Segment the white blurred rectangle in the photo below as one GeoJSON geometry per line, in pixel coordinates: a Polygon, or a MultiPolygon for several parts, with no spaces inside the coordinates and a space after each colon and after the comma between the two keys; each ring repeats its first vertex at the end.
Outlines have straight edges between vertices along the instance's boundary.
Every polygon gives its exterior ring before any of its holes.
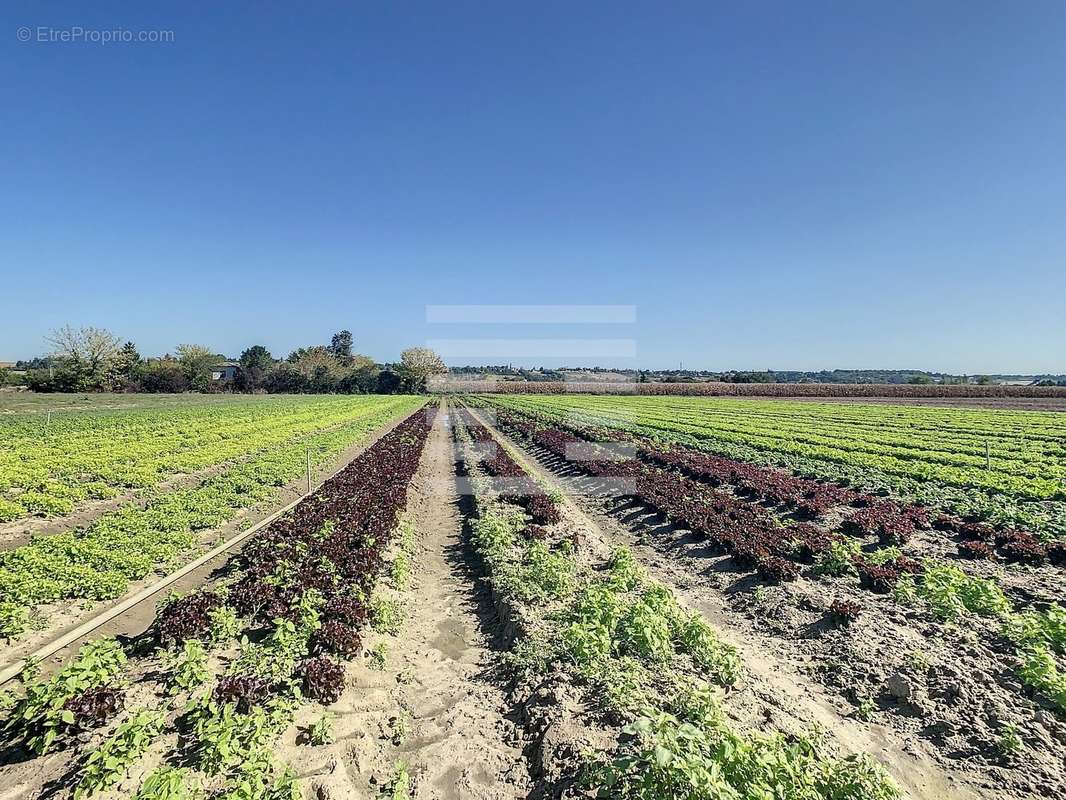
{"type": "Polygon", "coordinates": [[[472,442],[470,443],[455,443],[454,448],[454,455],[455,461],[462,463],[481,463],[495,458],[499,451],[499,446],[494,442],[472,442]]]}
{"type": "Polygon", "coordinates": [[[636,458],[636,446],[632,444],[619,442],[570,442],[565,445],[565,458],[569,461],[627,461],[636,458]]]}
{"type": "Polygon", "coordinates": [[[431,339],[426,345],[445,358],[517,359],[526,358],[636,358],[636,343],[634,339],[487,339],[431,339]]]}
{"type": "MultiPolygon", "coordinates": [[[[486,490],[494,494],[527,494],[531,495],[544,494],[544,489],[528,479],[481,478],[476,482],[467,477],[460,476],[454,480],[438,479],[439,492],[444,496],[456,490],[461,495],[477,495],[486,490]]],[[[635,496],[637,489],[635,480],[631,478],[603,477],[605,478],[557,479],[554,485],[567,496],[574,497],[619,497],[635,496]]]]}
{"type": "Polygon", "coordinates": [[[636,322],[636,305],[496,305],[487,304],[483,305],[426,305],[426,323],[527,324],[631,324],[636,322]]]}

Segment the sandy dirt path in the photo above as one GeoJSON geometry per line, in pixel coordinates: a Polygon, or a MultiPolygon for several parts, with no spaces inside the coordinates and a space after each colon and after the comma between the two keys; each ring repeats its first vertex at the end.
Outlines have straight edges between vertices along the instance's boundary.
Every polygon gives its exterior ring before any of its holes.
{"type": "Polygon", "coordinates": [[[389,593],[401,599],[407,611],[398,636],[367,638],[369,648],[384,640],[388,649],[383,669],[374,669],[372,659],[361,659],[350,668],[349,688],[335,706],[337,741],[319,760],[318,769],[302,763],[304,775],[313,775],[311,796],[321,799],[374,797],[397,774],[397,762],[406,762],[417,800],[513,800],[527,797],[531,786],[518,726],[509,718],[510,708],[499,672],[500,654],[495,645],[495,622],[487,593],[481,588],[463,542],[460,498],[456,490],[454,452],[446,413],[437,416],[409,494],[407,517],[413,525],[416,539],[410,585],[403,593],[389,593]]]}

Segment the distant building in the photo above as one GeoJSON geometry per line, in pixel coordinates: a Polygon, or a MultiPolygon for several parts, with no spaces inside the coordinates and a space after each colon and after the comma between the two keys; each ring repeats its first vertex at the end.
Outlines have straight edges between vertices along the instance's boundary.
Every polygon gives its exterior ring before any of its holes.
{"type": "Polygon", "coordinates": [[[241,365],[236,362],[222,362],[212,367],[212,379],[217,381],[220,380],[234,380],[241,365]]]}

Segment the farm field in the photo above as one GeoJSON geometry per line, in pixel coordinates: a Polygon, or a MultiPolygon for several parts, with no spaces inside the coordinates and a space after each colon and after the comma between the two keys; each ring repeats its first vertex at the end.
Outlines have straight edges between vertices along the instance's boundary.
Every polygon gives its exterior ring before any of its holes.
{"type": "MultiPolygon", "coordinates": [[[[603,797],[654,800],[776,797],[785,800],[1022,800],[1065,797],[1066,676],[1063,547],[1054,523],[1057,497],[1037,496],[1062,463],[1060,429],[1043,415],[684,398],[492,396],[457,398],[348,398],[352,423],[332,422],[340,398],[306,397],[329,427],[263,447],[187,490],[159,483],[123,513],[125,545],[115,547],[110,510],[77,534],[84,549],[54,533],[5,553],[0,585],[8,593],[7,620],[26,629],[10,645],[44,642],[59,630],[32,631],[33,621],[86,598],[82,584],[114,594],[135,587],[194,530],[182,514],[217,522],[213,480],[243,487],[252,476],[300,474],[307,440],[347,462],[335,477],[173,592],[160,592],[2,686],[0,781],[14,797],[131,798],[471,798],[478,800],[603,797]],[[1003,466],[994,483],[967,481],[986,440],[1003,466]],[[907,459],[927,464],[927,478],[888,469],[907,459]],[[958,512],[964,498],[968,509],[1010,509],[981,519],[958,512]],[[154,530],[180,507],[181,530],[154,530]],[[846,455],[895,460],[845,463],[846,455]],[[812,450],[802,457],[789,447],[799,440],[812,450]]],[[[156,408],[92,411],[100,426],[110,415],[185,413],[188,426],[229,407],[180,402],[156,408]]],[[[278,426],[296,414],[280,400],[278,426]]]]}
{"type": "Polygon", "coordinates": [[[59,402],[37,406],[35,412],[0,415],[0,522],[10,522],[34,515],[59,515],[73,512],[88,500],[111,498],[129,489],[153,486],[170,476],[194,472],[305,434],[354,421],[379,411],[383,401],[365,398],[298,398],[294,397],[234,398],[195,403],[178,396],[143,403],[139,399],[119,406],[113,398],[103,397],[75,404],[59,402]]]}
{"type": "Polygon", "coordinates": [[[1004,796],[1062,795],[1063,719],[1066,709],[1063,627],[1064,551],[1057,500],[1032,497],[1034,487],[1003,478],[1022,475],[1053,484],[1062,440],[1053,415],[882,407],[838,406],[721,400],[497,396],[467,399],[572,495],[596,523],[615,534],[662,581],[688,589],[713,620],[748,644],[761,645],[787,664],[801,664],[806,678],[836,697],[841,714],[889,730],[904,750],[922,751],[949,772],[995,782],[1004,796]],[[941,465],[986,438],[1005,466],[993,483],[976,483],[941,465]],[[884,466],[856,470],[845,456],[906,449],[930,471],[922,482],[911,471],[903,482],[884,466]],[[1011,513],[975,515],[990,508],[1011,509],[1011,513]],[[923,447],[906,444],[907,429],[923,447]],[[838,439],[847,446],[823,451],[838,439]],[[804,440],[804,457],[792,444],[804,440]]]}
{"type": "Polygon", "coordinates": [[[418,465],[432,416],[416,412],[374,443],[323,486],[259,532],[204,585],[182,597],[163,596],[148,630],[125,644],[109,636],[88,641],[61,669],[37,676],[36,669],[24,674],[25,693],[5,729],[11,744],[23,753],[0,769],[8,796],[36,797],[60,789],[73,796],[193,797],[207,792],[230,798],[299,798],[295,771],[278,760],[283,736],[289,729],[294,742],[301,729],[319,746],[332,741],[332,721],[322,708],[337,701],[345,689],[345,664],[359,652],[361,640],[391,627],[396,605],[378,591],[378,578],[404,557],[399,542],[409,482],[418,465]],[[130,771],[138,781],[122,785],[130,771]]]}
{"type": "Polygon", "coordinates": [[[843,401],[859,401],[903,403],[942,403],[964,405],[993,405],[998,408],[1033,408],[1045,410],[1066,410],[1066,386],[942,384],[822,383],[648,382],[634,382],[630,380],[600,381],[567,380],[563,382],[543,381],[520,382],[496,379],[441,380],[435,388],[441,392],[463,394],[539,395],[660,396],[783,398],[837,399],[843,401]]]}
{"type": "MultiPolygon", "coordinates": [[[[50,496],[49,491],[69,497],[85,491],[87,485],[124,486],[141,483],[143,488],[96,512],[51,519],[51,531],[17,539],[0,551],[0,633],[31,642],[76,619],[95,603],[119,597],[158,570],[171,569],[190,559],[195,548],[209,543],[210,533],[235,524],[253,507],[267,508],[289,484],[306,477],[308,463],[317,472],[391,420],[410,412],[424,402],[416,397],[388,397],[246,399],[224,403],[169,402],[136,409],[81,410],[53,420],[51,430],[41,437],[41,415],[14,415],[0,420],[10,435],[3,442],[9,508],[28,494],[50,496]],[[162,478],[180,473],[191,475],[181,486],[160,486],[162,478]]],[[[25,520],[10,521],[4,529],[18,532],[25,520]]]]}
{"type": "Polygon", "coordinates": [[[811,403],[746,399],[694,398],[501,396],[494,399],[503,407],[575,423],[637,433],[659,441],[681,444],[744,462],[779,466],[801,475],[857,486],[991,521],[1026,524],[1044,531],[1066,533],[1066,417],[1056,413],[927,408],[885,405],[811,403]]]}
{"type": "Polygon", "coordinates": [[[91,4],[59,0],[9,15],[4,142],[5,297],[0,353],[0,800],[1066,800],[1066,242],[1066,166],[1056,134],[1066,127],[1066,7],[1037,3],[640,3],[628,4],[353,3],[91,4]]]}

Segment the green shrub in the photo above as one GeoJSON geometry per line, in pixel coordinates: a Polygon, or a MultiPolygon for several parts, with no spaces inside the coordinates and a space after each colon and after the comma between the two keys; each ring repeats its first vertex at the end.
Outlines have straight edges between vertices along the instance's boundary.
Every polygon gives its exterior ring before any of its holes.
{"type": "Polygon", "coordinates": [[[619,621],[617,632],[620,646],[623,651],[653,662],[666,662],[674,653],[669,619],[653,606],[642,599],[629,605],[619,621]]]}
{"type": "Polygon", "coordinates": [[[708,673],[713,680],[723,686],[732,686],[738,681],[742,673],[741,659],[735,647],[722,642],[715,631],[698,614],[693,613],[686,620],[679,633],[680,646],[693,657],[695,663],[708,673]]]}
{"type": "Polygon", "coordinates": [[[335,716],[332,712],[326,711],[307,728],[307,739],[308,743],[314,746],[321,746],[329,744],[334,741],[333,725],[335,716]]]}
{"type": "Polygon", "coordinates": [[[412,797],[412,780],[407,762],[401,760],[396,763],[393,776],[384,788],[382,793],[384,798],[388,800],[410,800],[412,797]]]}
{"type": "Polygon", "coordinates": [[[1066,712],[1066,674],[1059,670],[1054,658],[1048,647],[1043,644],[1035,644],[1025,647],[1020,654],[1020,662],[1017,672],[1021,681],[1027,686],[1046,695],[1059,712],[1066,712]]]}
{"type": "Polygon", "coordinates": [[[404,610],[401,602],[397,600],[391,600],[376,594],[371,600],[370,613],[370,619],[373,629],[381,634],[396,635],[401,631],[404,615],[404,610]]]}
{"type": "Polygon", "coordinates": [[[19,495],[19,504],[30,512],[48,515],[55,515],[68,514],[74,510],[74,502],[69,499],[38,491],[30,490],[19,495]]]}
{"type": "Polygon", "coordinates": [[[389,578],[393,588],[399,591],[404,591],[408,588],[411,572],[411,564],[410,559],[405,552],[400,551],[394,556],[389,566],[389,578]]]}
{"type": "Polygon", "coordinates": [[[622,546],[614,550],[608,562],[608,569],[609,579],[613,587],[621,591],[629,591],[643,583],[646,578],[646,572],[636,561],[631,552],[627,547],[622,546]]]}
{"type": "Polygon", "coordinates": [[[26,515],[28,512],[27,508],[21,504],[4,498],[0,498],[0,522],[7,522],[16,520],[26,515]]]}
{"type": "Polygon", "coordinates": [[[692,709],[681,705],[681,717],[666,713],[642,717],[623,730],[626,738],[612,759],[594,764],[589,777],[598,797],[616,800],[765,800],[780,798],[803,800],[898,800],[903,795],[881,767],[867,758],[853,757],[835,761],[822,757],[810,739],[791,740],[781,735],[739,735],[728,727],[709,693],[691,695],[692,709]]]}
{"type": "Polygon", "coordinates": [[[563,615],[561,637],[564,653],[571,658],[581,672],[591,674],[612,652],[615,639],[615,631],[622,614],[623,605],[618,595],[609,585],[602,583],[590,583],[582,589],[570,609],[563,615]]]}
{"type": "Polygon", "coordinates": [[[540,604],[561,598],[570,593],[573,585],[575,566],[570,549],[562,546],[557,552],[552,552],[543,541],[533,541],[526,546],[521,559],[505,573],[506,577],[501,582],[501,590],[523,603],[540,604]]]}
{"type": "Polygon", "coordinates": [[[214,644],[225,642],[236,638],[243,628],[243,623],[237,615],[235,610],[225,605],[219,605],[207,613],[210,622],[209,631],[210,640],[214,644]]]}
{"type": "Polygon", "coordinates": [[[1044,611],[1030,611],[1010,617],[1005,624],[1004,631],[1009,638],[1020,644],[1045,644],[1057,653],[1062,654],[1066,651],[1066,609],[1056,603],[1044,611]]]}
{"type": "Polygon", "coordinates": [[[893,546],[878,549],[868,555],[867,559],[870,563],[880,566],[897,560],[904,555],[902,551],[899,547],[893,546]]]}
{"type": "Polygon", "coordinates": [[[200,769],[211,775],[234,769],[245,763],[251,763],[257,754],[263,752],[280,733],[291,723],[297,703],[293,700],[281,697],[273,697],[264,705],[254,705],[248,714],[237,713],[236,703],[220,704],[207,695],[191,706],[188,716],[196,743],[200,769]]]}
{"type": "Polygon", "coordinates": [[[29,609],[19,603],[3,600],[0,604],[0,635],[9,638],[17,637],[28,629],[30,621],[29,609]]]}
{"type": "Polygon", "coordinates": [[[239,765],[226,790],[217,796],[217,800],[302,800],[302,793],[294,772],[289,767],[279,771],[267,750],[261,749],[253,752],[239,765]]]}

